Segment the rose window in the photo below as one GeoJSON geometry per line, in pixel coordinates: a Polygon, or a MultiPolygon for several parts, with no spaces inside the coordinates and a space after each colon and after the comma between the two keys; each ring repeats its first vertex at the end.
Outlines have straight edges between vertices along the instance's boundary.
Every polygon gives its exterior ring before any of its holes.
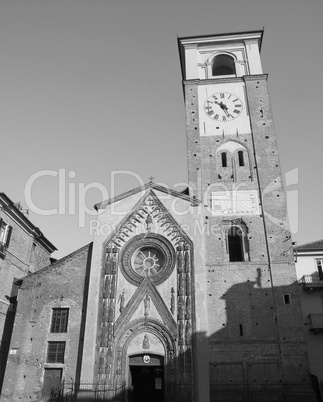
{"type": "Polygon", "coordinates": [[[156,248],[152,247],[142,247],[133,254],[132,261],[132,267],[136,273],[142,276],[152,276],[157,274],[164,265],[164,256],[162,252],[156,248]]]}
{"type": "Polygon", "coordinates": [[[121,253],[121,270],[128,281],[135,285],[140,285],[145,278],[149,278],[155,285],[157,285],[163,282],[169,277],[175,266],[175,252],[171,243],[164,237],[158,234],[150,233],[135,236],[127,242],[121,253]]]}

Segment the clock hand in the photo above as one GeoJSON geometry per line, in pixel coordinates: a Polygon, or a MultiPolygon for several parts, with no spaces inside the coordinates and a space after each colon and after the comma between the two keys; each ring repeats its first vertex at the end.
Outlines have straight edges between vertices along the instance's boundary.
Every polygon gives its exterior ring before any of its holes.
{"type": "Polygon", "coordinates": [[[214,103],[220,106],[220,107],[225,113],[227,117],[229,117],[228,108],[221,100],[221,102],[215,101],[210,103],[214,103]]]}

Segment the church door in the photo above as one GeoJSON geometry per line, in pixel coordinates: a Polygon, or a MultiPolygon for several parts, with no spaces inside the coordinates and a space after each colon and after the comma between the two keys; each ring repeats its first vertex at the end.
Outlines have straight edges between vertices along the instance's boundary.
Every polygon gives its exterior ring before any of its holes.
{"type": "Polygon", "coordinates": [[[58,396],[59,388],[61,380],[62,374],[62,369],[45,369],[44,379],[43,386],[42,397],[41,401],[43,402],[52,401],[56,401],[58,396]]]}
{"type": "Polygon", "coordinates": [[[130,389],[131,391],[127,402],[164,402],[164,374],[163,359],[145,355],[130,357],[130,376],[131,380],[130,389]]]}

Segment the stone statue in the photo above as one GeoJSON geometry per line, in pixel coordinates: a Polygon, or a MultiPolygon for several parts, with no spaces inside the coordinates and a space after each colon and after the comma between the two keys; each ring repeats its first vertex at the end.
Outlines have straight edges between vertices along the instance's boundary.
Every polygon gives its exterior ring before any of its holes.
{"type": "Polygon", "coordinates": [[[150,311],[150,298],[148,294],[147,293],[144,299],[144,315],[146,318],[149,317],[150,311]]]}
{"type": "Polygon", "coordinates": [[[122,313],[124,309],[125,305],[125,292],[124,288],[122,292],[119,296],[120,307],[119,308],[120,313],[122,313]]]}
{"type": "Polygon", "coordinates": [[[142,345],[143,350],[144,349],[149,349],[150,347],[149,339],[148,334],[145,334],[144,337],[142,345]]]}

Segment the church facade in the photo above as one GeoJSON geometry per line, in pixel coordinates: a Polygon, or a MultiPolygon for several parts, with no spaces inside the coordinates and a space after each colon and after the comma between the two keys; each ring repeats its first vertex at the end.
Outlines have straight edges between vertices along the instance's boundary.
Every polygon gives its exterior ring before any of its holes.
{"type": "Polygon", "coordinates": [[[178,38],[186,111],[188,166],[188,189],[177,192],[151,182],[112,199],[97,204],[98,226],[112,228],[107,235],[98,229],[91,244],[25,278],[19,292],[17,311],[1,400],[77,400],[151,401],[294,401],[315,401],[310,382],[310,374],[290,234],[286,218],[286,202],[267,86],[267,75],[263,73],[260,56],[263,31],[178,38]]]}

